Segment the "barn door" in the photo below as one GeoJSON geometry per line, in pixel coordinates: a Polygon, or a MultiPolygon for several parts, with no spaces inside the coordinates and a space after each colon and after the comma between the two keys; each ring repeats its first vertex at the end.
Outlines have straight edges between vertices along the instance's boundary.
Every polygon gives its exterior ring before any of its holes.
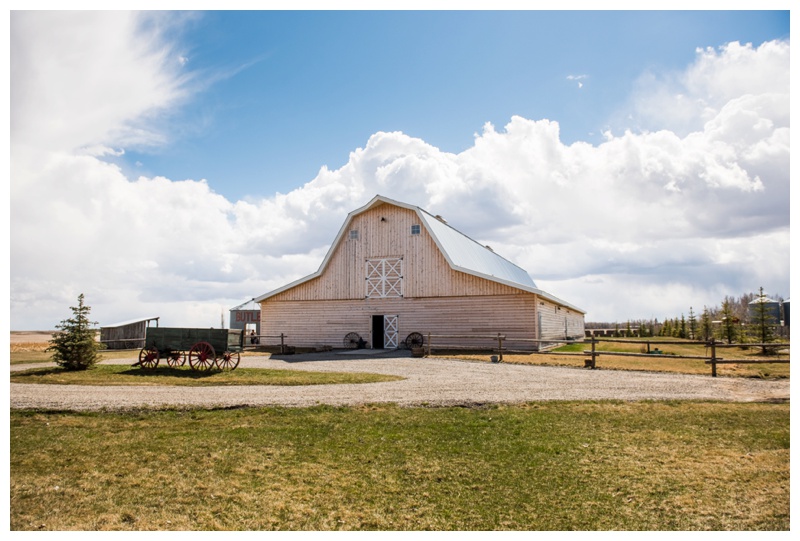
{"type": "Polygon", "coordinates": [[[395,349],[398,347],[398,315],[386,315],[384,318],[384,347],[395,349]]]}

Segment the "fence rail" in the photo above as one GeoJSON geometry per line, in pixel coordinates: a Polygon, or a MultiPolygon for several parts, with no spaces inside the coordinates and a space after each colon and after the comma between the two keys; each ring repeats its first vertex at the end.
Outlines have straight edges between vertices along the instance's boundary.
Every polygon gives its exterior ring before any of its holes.
{"type": "Polygon", "coordinates": [[[646,341],[648,353],[612,352],[597,352],[596,343],[607,342],[641,344],[642,340],[622,340],[618,339],[600,340],[591,337],[592,350],[583,352],[587,355],[591,355],[590,359],[585,359],[585,366],[596,369],[596,358],[602,355],[611,356],[624,356],[658,358],[664,358],[661,353],[651,353],[649,344],[669,345],[682,344],[703,345],[707,348],[711,348],[711,356],[669,355],[668,358],[675,359],[688,359],[703,360],[707,364],[711,364],[712,377],[717,377],[717,364],[789,364],[789,359],[730,359],[726,360],[716,355],[716,348],[721,347],[769,347],[790,348],[790,342],[783,342],[763,344],[752,344],[748,343],[736,344],[718,344],[714,338],[707,342],[700,342],[688,340],[680,341],[646,341]]]}
{"type": "Polygon", "coordinates": [[[498,353],[499,361],[503,362],[503,354],[512,353],[516,351],[504,346],[504,342],[521,342],[557,344],[591,343],[591,349],[580,352],[539,352],[524,351],[524,353],[571,356],[583,356],[585,367],[595,369],[597,365],[597,358],[601,356],[633,357],[657,359],[678,359],[701,360],[711,365],[711,377],[717,377],[717,365],[726,364],[789,364],[789,359],[724,359],[716,354],[716,348],[747,347],[765,347],[786,349],[790,347],[790,342],[742,344],[719,344],[715,339],[705,342],[686,340],[681,341],[651,340],[598,339],[594,337],[577,340],[566,340],[515,338],[502,333],[483,335],[435,335],[427,333],[426,355],[430,355],[433,348],[433,341],[437,338],[436,349],[464,349],[464,344],[453,344],[441,343],[437,340],[446,339],[495,340],[497,345],[493,344],[492,351],[498,353]],[[665,355],[657,349],[652,351],[650,345],[675,345],[678,344],[687,344],[711,348],[711,355],[665,355]],[[596,345],[604,342],[646,345],[647,353],[607,351],[597,351],[596,345]]]}
{"type": "MultiPolygon", "coordinates": [[[[727,344],[717,342],[715,338],[707,342],[688,340],[660,340],[600,339],[593,337],[577,339],[544,339],[518,338],[502,333],[480,334],[433,334],[428,331],[423,347],[425,355],[431,355],[432,349],[473,349],[490,350],[498,355],[498,361],[503,362],[503,354],[518,353],[584,357],[584,367],[596,369],[598,357],[607,356],[649,358],[654,360],[663,359],[678,359],[701,360],[710,365],[712,377],[717,377],[717,365],[734,364],[790,364],[790,359],[726,359],[717,356],[717,348],[754,347],[763,347],[787,349],[791,346],[789,342],[727,344]],[[508,347],[509,343],[554,344],[591,344],[591,349],[580,352],[562,352],[519,350],[508,347]],[[679,344],[710,348],[710,355],[685,355],[665,354],[657,349],[651,350],[651,345],[679,345],[679,344]],[[597,351],[597,345],[601,343],[625,343],[645,346],[647,353],[611,351],[597,351]],[[471,340],[472,344],[464,343],[471,340]],[[456,342],[450,344],[448,340],[456,342]]],[[[281,353],[286,353],[288,334],[282,333],[278,335],[258,335],[258,343],[251,346],[261,345],[268,339],[280,339],[281,353]]]]}

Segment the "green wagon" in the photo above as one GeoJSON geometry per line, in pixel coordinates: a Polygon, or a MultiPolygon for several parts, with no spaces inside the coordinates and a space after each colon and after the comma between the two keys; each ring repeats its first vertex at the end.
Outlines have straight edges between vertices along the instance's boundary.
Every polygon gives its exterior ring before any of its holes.
{"type": "Polygon", "coordinates": [[[138,365],[145,369],[155,369],[162,358],[172,367],[184,366],[187,361],[193,370],[209,370],[215,367],[224,370],[233,370],[238,366],[244,342],[244,331],[240,329],[169,328],[161,327],[147,327],[146,332],[145,344],[139,355],[138,365]]]}

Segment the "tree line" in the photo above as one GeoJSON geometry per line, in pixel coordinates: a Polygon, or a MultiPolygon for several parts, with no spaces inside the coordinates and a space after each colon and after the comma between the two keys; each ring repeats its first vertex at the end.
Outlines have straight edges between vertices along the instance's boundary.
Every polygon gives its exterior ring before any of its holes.
{"type": "Polygon", "coordinates": [[[759,293],[745,293],[737,297],[725,296],[720,305],[711,307],[705,306],[698,312],[691,305],[687,313],[683,313],[678,317],[669,317],[662,320],[654,319],[646,319],[630,320],[624,323],[586,323],[587,329],[614,329],[614,335],[620,337],[672,337],[692,340],[707,341],[713,338],[730,343],[767,343],[775,341],[782,318],[776,318],[766,299],[775,300],[782,304],[784,300],[781,295],[769,296],[764,293],[763,288],[759,288],[759,293]],[[760,298],[762,302],[750,304],[760,298]]]}

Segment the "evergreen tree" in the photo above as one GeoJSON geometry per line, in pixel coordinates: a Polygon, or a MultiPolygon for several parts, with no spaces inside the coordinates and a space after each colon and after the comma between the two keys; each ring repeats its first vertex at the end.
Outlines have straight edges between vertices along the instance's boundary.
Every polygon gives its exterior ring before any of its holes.
{"type": "Polygon", "coordinates": [[[692,307],[690,307],[688,321],[688,337],[693,340],[697,338],[698,323],[692,307]]]}
{"type": "Polygon", "coordinates": [[[713,335],[712,320],[708,309],[704,305],[704,309],[702,315],[701,314],[700,326],[702,337],[704,341],[708,341],[713,335]]]}
{"type": "Polygon", "coordinates": [[[763,286],[759,290],[758,302],[753,305],[753,316],[751,322],[751,332],[755,339],[759,341],[762,345],[762,354],[767,354],[767,349],[764,344],[774,341],[774,327],[777,323],[772,315],[769,311],[766,302],[766,297],[763,292],[763,286]]]}
{"type": "Polygon", "coordinates": [[[721,316],[722,314],[722,337],[730,344],[736,339],[736,324],[734,320],[733,310],[727,296],[723,302],[721,316]]]}
{"type": "Polygon", "coordinates": [[[91,322],[88,318],[91,307],[84,305],[84,295],[80,294],[78,298],[78,307],[70,307],[73,313],[72,317],[62,321],[55,327],[61,331],[56,333],[51,340],[47,351],[53,351],[52,358],[55,363],[68,370],[85,370],[94,366],[98,357],[98,351],[104,346],[95,340],[95,329],[91,328],[98,322],[91,322]]]}
{"type": "Polygon", "coordinates": [[[686,339],[687,337],[687,327],[685,318],[683,314],[682,313],[680,320],[680,322],[678,328],[678,337],[682,339],[686,339]]]}

